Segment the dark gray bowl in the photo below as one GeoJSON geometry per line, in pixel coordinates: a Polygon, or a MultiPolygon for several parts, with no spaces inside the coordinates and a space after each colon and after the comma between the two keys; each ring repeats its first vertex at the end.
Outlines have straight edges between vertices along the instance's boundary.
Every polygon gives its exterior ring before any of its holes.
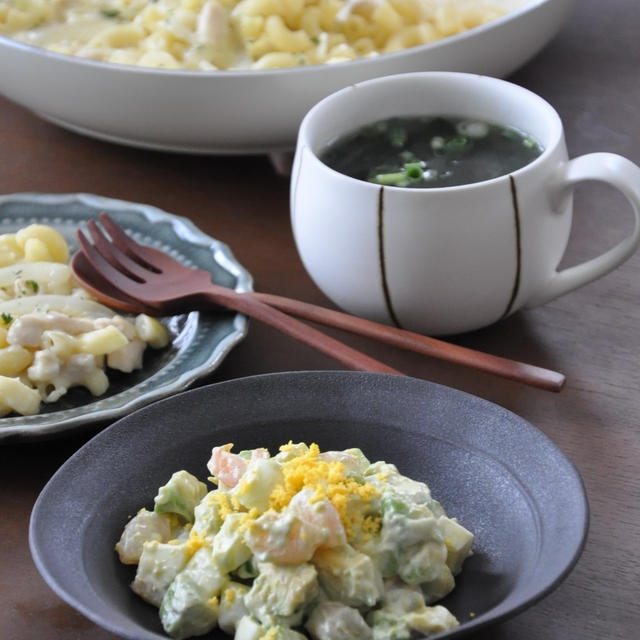
{"type": "MultiPolygon", "coordinates": [[[[303,372],[264,375],[224,382],[180,394],[148,406],[115,423],[86,444],[55,474],[36,501],[30,524],[30,548],[40,573],[61,598],[99,625],[128,639],[166,639],[155,609],[143,602],[128,588],[134,571],[120,564],[113,548],[128,517],[143,506],[152,507],[156,491],[174,471],[184,468],[204,480],[208,474],[205,464],[214,445],[233,441],[237,449],[266,446],[273,451],[285,441],[316,441],[323,450],[359,446],[371,460],[383,459],[396,464],[405,475],[427,482],[437,500],[475,534],[474,555],[466,562],[454,592],[444,602],[461,621],[460,627],[439,637],[455,638],[524,610],[555,588],[575,564],[584,545],[588,524],[588,507],[583,485],[576,469],[545,435],[519,417],[482,399],[442,386],[406,377],[350,372],[303,372]]],[[[228,638],[218,631],[207,638],[228,638]]]]}

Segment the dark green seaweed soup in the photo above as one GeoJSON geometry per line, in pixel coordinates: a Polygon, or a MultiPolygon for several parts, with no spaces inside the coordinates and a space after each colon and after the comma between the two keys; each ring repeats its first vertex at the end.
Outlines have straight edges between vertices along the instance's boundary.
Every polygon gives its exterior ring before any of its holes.
{"type": "Polygon", "coordinates": [[[320,155],[320,159],[332,169],[357,179],[390,186],[423,188],[456,186],[483,181],[508,174],[528,164],[542,153],[543,149],[537,140],[519,130],[478,120],[440,117],[413,116],[392,118],[373,122],[336,140],[320,155]]]}

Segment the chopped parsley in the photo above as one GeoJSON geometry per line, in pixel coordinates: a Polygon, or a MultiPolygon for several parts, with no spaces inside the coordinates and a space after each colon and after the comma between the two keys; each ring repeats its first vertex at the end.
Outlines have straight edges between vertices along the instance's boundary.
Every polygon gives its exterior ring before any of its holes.
{"type": "Polygon", "coordinates": [[[29,280],[25,282],[26,285],[32,289],[34,293],[38,293],[39,289],[39,286],[37,282],[33,280],[29,280]]]}
{"type": "Polygon", "coordinates": [[[9,313],[2,313],[0,316],[5,325],[9,325],[12,322],[13,318],[11,314],[9,313]]]}
{"type": "Polygon", "coordinates": [[[117,9],[112,9],[104,8],[106,9],[101,9],[100,12],[104,17],[109,18],[116,18],[120,16],[120,11],[117,9]]]}

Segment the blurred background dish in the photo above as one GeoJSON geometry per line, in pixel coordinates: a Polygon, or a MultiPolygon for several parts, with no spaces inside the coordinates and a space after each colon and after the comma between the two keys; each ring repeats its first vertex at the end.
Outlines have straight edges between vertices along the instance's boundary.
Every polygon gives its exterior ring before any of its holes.
{"type": "MultiPolygon", "coordinates": [[[[144,367],[129,374],[111,374],[109,390],[104,396],[94,397],[85,389],[73,388],[57,402],[41,406],[40,413],[30,416],[9,416],[0,418],[0,441],[32,440],[112,421],[148,403],[185,389],[198,379],[216,369],[228,353],[247,333],[247,319],[242,315],[224,311],[213,311],[209,313],[194,312],[165,319],[172,341],[170,347],[145,354],[144,367]]],[[[252,290],[252,277],[235,259],[227,246],[201,232],[189,221],[150,206],[84,194],[47,195],[26,193],[0,196],[0,233],[8,233],[33,223],[47,224],[59,230],[73,249],[77,246],[74,232],[101,211],[106,211],[139,241],[169,252],[186,264],[210,270],[216,282],[243,291],[252,290]]]]}
{"type": "MultiPolygon", "coordinates": [[[[444,39],[393,53],[336,64],[267,70],[227,71],[198,71],[136,67],[102,62],[56,53],[0,35],[0,92],[46,119],[77,132],[113,142],[148,148],[180,152],[211,153],[258,153],[292,150],[298,126],[307,109],[325,96],[352,83],[380,76],[411,71],[439,70],[462,71],[502,77],[511,73],[544,47],[568,17],[576,0],[532,0],[486,24],[444,39]]],[[[499,0],[512,6],[515,0],[499,0]]]]}
{"type": "MultiPolygon", "coordinates": [[[[474,533],[473,553],[456,579],[457,588],[442,602],[459,618],[460,626],[437,637],[456,638],[518,613],[558,586],[574,565],[582,550],[588,526],[588,506],[581,478],[573,465],[541,431],[507,410],[479,398],[436,384],[406,377],[356,372],[316,372],[270,374],[237,379],[182,393],[135,412],[97,435],[64,464],[43,490],[34,506],[30,526],[30,547],[38,569],[59,596],[97,624],[122,637],[140,640],[166,639],[155,609],[138,598],[129,587],[136,570],[120,563],[113,547],[129,517],[143,505],[150,509],[158,488],[177,470],[184,469],[203,480],[208,475],[205,465],[212,447],[233,441],[237,450],[266,446],[274,454],[287,441],[317,443],[322,451],[359,447],[371,461],[383,460],[397,465],[399,472],[426,483],[450,515],[474,533]]],[[[206,637],[218,640],[230,637],[217,630],[206,637]]]]}

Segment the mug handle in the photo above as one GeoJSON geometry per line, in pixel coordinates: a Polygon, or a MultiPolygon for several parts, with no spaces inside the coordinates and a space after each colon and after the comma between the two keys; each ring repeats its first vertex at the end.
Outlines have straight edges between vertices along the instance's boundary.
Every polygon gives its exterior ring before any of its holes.
{"type": "Polygon", "coordinates": [[[624,157],[611,153],[601,152],[584,155],[568,161],[563,168],[563,173],[554,188],[555,202],[560,202],[569,190],[573,189],[580,181],[591,180],[604,182],[620,190],[630,204],[635,216],[635,225],[632,233],[612,248],[598,256],[582,263],[554,273],[546,288],[527,301],[526,306],[531,307],[543,304],[597,279],[613,270],[632,255],[640,242],[640,167],[624,157]]]}

